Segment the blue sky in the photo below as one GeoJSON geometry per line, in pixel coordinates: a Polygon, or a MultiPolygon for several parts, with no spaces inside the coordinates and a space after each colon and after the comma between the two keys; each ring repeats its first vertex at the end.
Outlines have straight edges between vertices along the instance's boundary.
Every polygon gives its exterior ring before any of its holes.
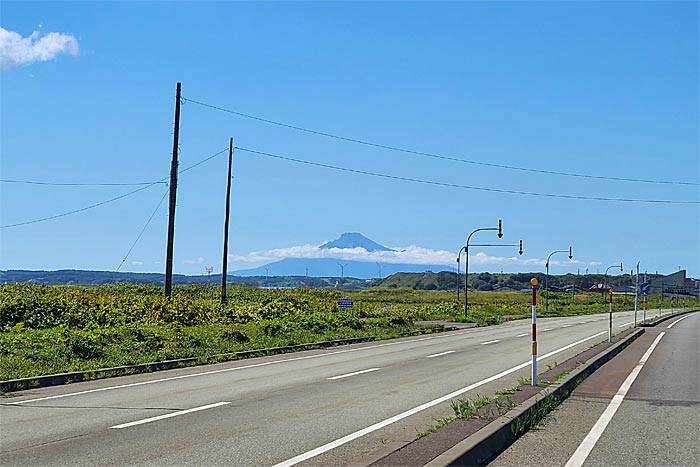
{"type": "MultiPolygon", "coordinates": [[[[635,183],[538,174],[432,159],[344,142],[274,126],[185,102],[182,108],[180,164],[184,168],[227,147],[231,135],[238,146],[324,164],[443,183],[563,195],[685,201],[700,200],[698,2],[588,2],[370,3],[2,2],[0,24],[3,29],[0,114],[2,179],[59,182],[150,182],[168,176],[171,154],[175,83],[181,80],[184,97],[274,120],[372,142],[477,161],[539,169],[606,176],[690,182],[696,185],[635,183]]],[[[474,270],[538,271],[549,252],[573,245],[576,264],[561,256],[552,273],[595,271],[623,261],[627,273],[639,260],[643,271],[669,273],[685,267],[693,277],[700,274],[700,210],[698,204],[657,204],[564,199],[486,192],[370,177],[257,156],[239,151],[234,156],[229,270],[248,268],[285,255],[315,256],[317,246],[347,231],[360,232],[377,242],[414,253],[411,259],[430,261],[455,255],[471,230],[504,221],[505,242],[525,241],[523,261],[504,260],[517,255],[515,248],[474,249],[474,270]]],[[[104,206],[45,222],[0,229],[0,269],[116,269],[167,189],[159,184],[104,206]]],[[[175,243],[175,273],[202,274],[206,265],[220,271],[227,160],[223,154],[180,176],[175,243]]],[[[132,191],[139,186],[97,187],[38,186],[3,182],[0,223],[4,226],[72,211],[132,191]]],[[[121,270],[160,272],[164,267],[167,207],[164,201],[121,270]]],[[[475,235],[478,242],[497,242],[492,232],[475,235]]]]}

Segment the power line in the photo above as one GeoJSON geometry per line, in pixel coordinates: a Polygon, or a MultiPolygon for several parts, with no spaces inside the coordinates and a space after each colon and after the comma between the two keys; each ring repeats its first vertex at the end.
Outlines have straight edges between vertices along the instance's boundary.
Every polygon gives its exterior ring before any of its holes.
{"type": "MultiPolygon", "coordinates": [[[[110,203],[137,193],[157,184],[163,183],[169,177],[165,177],[161,179],[150,183],[137,189],[110,199],[81,208],[55,215],[37,219],[12,224],[2,225],[1,224],[0,229],[16,227],[42,222],[59,218],[78,213],[104,205],[110,203]]],[[[202,164],[229,150],[227,148],[218,152],[203,159],[198,162],[179,171],[181,173],[188,171],[202,164]]]]}
{"type": "MultiPolygon", "coordinates": [[[[83,186],[87,187],[94,186],[103,186],[107,187],[118,186],[149,186],[155,184],[167,184],[167,176],[157,181],[151,182],[52,182],[32,180],[0,179],[0,183],[25,184],[47,186],[83,186]]],[[[217,156],[222,154],[228,150],[228,147],[186,168],[179,171],[180,174],[200,165],[217,156]]]]}
{"type": "Polygon", "coordinates": [[[118,272],[125,262],[140,239],[148,226],[152,220],[165,199],[169,192],[169,187],[163,195],[158,203],[156,207],[148,219],[135,240],[131,246],[123,259],[116,270],[118,272]]]}
{"type": "Polygon", "coordinates": [[[0,226],[0,229],[22,226],[50,220],[81,212],[107,204],[137,193],[146,189],[156,184],[158,182],[155,182],[148,185],[110,199],[91,205],[78,209],[47,217],[37,219],[23,222],[5,225],[0,226]]]}
{"type": "Polygon", "coordinates": [[[432,158],[495,168],[551,175],[563,176],[613,181],[659,184],[700,186],[700,183],[670,180],[636,179],[638,178],[605,176],[539,169],[465,159],[434,153],[419,151],[343,136],[285,123],[248,114],[183,97],[183,101],[190,102],[205,107],[273,125],[334,139],[392,151],[432,158]]]}
{"type": "Polygon", "coordinates": [[[695,205],[700,204],[700,201],[639,199],[568,195],[562,194],[532,192],[504,189],[465,185],[456,184],[385,174],[354,169],[309,161],[255,150],[236,146],[235,149],[240,151],[282,160],[319,167],[340,171],[383,178],[445,187],[466,189],[480,191],[533,196],[555,198],[583,200],[644,203],[667,204],[690,204],[695,205]]]}
{"type": "MultiPolygon", "coordinates": [[[[50,182],[30,180],[1,179],[0,179],[0,183],[27,184],[33,185],[54,186],[143,186],[152,184],[154,182],[144,182],[122,183],[111,183],[107,182],[103,183],[90,183],[68,182],[50,182]]],[[[156,182],[160,184],[165,182],[156,182]]]]}

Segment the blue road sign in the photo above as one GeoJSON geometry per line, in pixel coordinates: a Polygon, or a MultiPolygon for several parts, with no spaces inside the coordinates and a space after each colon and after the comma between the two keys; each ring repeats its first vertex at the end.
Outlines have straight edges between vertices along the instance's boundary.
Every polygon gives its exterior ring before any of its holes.
{"type": "Polygon", "coordinates": [[[647,295],[651,292],[651,287],[648,283],[644,282],[646,283],[642,283],[639,287],[641,293],[647,295]]]}
{"type": "Polygon", "coordinates": [[[353,308],[353,299],[349,298],[339,298],[337,301],[337,306],[340,308],[353,308]]]}

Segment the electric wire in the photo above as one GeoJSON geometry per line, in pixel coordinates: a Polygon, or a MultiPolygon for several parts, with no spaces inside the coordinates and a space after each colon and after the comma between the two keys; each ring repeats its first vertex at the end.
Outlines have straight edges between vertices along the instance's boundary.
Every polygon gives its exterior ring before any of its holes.
{"type": "Polygon", "coordinates": [[[115,271],[118,272],[126,261],[145,231],[157,212],[168,194],[169,194],[169,187],[168,187],[155,208],[148,219],[133,243],[127,252],[125,256],[115,271]]]}
{"type": "Polygon", "coordinates": [[[47,217],[11,224],[4,225],[0,226],[0,229],[15,227],[38,223],[63,217],[81,212],[101,206],[110,203],[137,193],[157,184],[156,182],[155,182],[148,185],[118,196],[81,208],[47,217]]]}
{"type": "Polygon", "coordinates": [[[570,195],[551,193],[543,193],[475,186],[457,184],[413,178],[367,171],[332,165],[294,158],[236,146],[235,149],[240,151],[272,158],[313,166],[351,173],[383,178],[445,187],[510,194],[553,198],[619,202],[665,204],[684,204],[699,205],[700,201],[688,200],[667,200],[645,199],[617,198],[590,196],[570,195]]]}
{"type": "MultiPolygon", "coordinates": [[[[0,225],[0,229],[16,227],[38,223],[59,218],[89,210],[118,200],[132,195],[158,184],[160,184],[167,180],[170,177],[163,177],[162,179],[151,182],[144,186],[126,193],[94,204],[70,211],[50,216],[32,220],[4,225],[0,225]]],[[[177,172],[181,174],[194,168],[229,150],[226,148],[199,161],[177,172]]]]}
{"type": "Polygon", "coordinates": [[[425,157],[488,167],[542,174],[612,181],[657,184],[700,186],[700,183],[674,180],[665,180],[643,179],[624,177],[606,176],[540,169],[464,159],[440,154],[409,149],[344,136],[303,127],[273,120],[225,108],[188,98],[182,96],[182,100],[188,102],[212,109],[277,126],[334,139],[372,147],[425,157]]]}
{"type": "MultiPolygon", "coordinates": [[[[91,183],[69,182],[50,182],[30,180],[1,179],[0,179],[0,183],[24,184],[50,186],[110,186],[142,186],[149,185],[154,182],[140,182],[118,183],[119,182],[112,183],[108,182],[102,183],[91,183]]],[[[160,184],[165,182],[156,182],[160,184]]]]}

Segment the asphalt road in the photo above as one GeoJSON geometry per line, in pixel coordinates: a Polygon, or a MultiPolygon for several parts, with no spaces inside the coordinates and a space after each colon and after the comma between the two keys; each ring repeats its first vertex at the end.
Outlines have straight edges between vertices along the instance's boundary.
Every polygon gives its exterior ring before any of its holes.
{"type": "MultiPolygon", "coordinates": [[[[530,321],[520,321],[492,327],[463,330],[428,336],[363,344],[155,373],[31,390],[2,399],[0,407],[0,465],[233,465],[237,466],[308,465],[343,465],[389,442],[411,438],[442,417],[451,415],[449,399],[490,393],[516,384],[519,377],[529,377],[530,321]]],[[[607,338],[607,314],[538,320],[541,369],[555,360],[561,361],[607,338]]],[[[631,326],[632,312],[615,313],[615,331],[631,326]]]]}
{"type": "Polygon", "coordinates": [[[492,462],[491,466],[612,466],[700,466],[700,313],[696,313],[668,320],[656,327],[651,328],[614,359],[603,366],[572,393],[572,397],[546,418],[540,429],[528,433],[492,462]]]}

